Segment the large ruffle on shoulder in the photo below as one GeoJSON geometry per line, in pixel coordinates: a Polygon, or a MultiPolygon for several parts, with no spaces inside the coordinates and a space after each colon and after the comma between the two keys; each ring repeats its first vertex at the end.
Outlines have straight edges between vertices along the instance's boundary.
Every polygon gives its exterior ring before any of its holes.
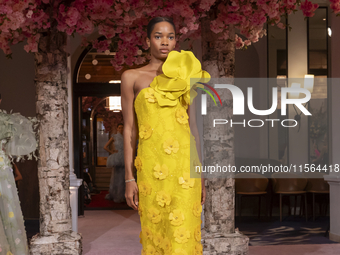
{"type": "Polygon", "coordinates": [[[187,109],[188,104],[192,104],[194,98],[197,96],[196,87],[204,87],[196,82],[208,82],[210,79],[210,74],[207,72],[202,70],[200,62],[191,51],[187,51],[181,50],[181,52],[175,51],[171,51],[162,66],[163,74],[156,76],[152,83],[149,85],[157,92],[153,95],[156,97],[157,101],[160,106],[176,106],[179,100],[187,109]]]}

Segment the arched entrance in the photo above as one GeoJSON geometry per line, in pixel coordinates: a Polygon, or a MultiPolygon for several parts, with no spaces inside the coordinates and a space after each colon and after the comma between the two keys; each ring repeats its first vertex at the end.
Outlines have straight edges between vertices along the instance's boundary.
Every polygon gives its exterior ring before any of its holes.
{"type": "MultiPolygon", "coordinates": [[[[74,145],[74,167],[76,175],[83,180],[89,180],[90,175],[96,193],[109,189],[110,178],[112,169],[106,169],[106,160],[109,155],[103,148],[112,133],[116,133],[117,124],[123,122],[121,111],[119,108],[112,111],[112,105],[110,110],[109,97],[116,97],[119,101],[120,97],[120,79],[121,75],[125,70],[142,66],[125,66],[120,70],[115,70],[110,61],[114,58],[115,54],[114,48],[104,52],[97,52],[92,46],[88,46],[82,53],[77,61],[74,71],[73,80],[73,127],[74,137],[73,141],[74,145]]],[[[84,215],[84,206],[87,202],[85,198],[87,188],[82,185],[79,190],[79,200],[78,207],[79,215],[84,215]]],[[[100,37],[98,40],[105,39],[100,37]]],[[[99,204],[98,209],[102,208],[99,204]]]]}

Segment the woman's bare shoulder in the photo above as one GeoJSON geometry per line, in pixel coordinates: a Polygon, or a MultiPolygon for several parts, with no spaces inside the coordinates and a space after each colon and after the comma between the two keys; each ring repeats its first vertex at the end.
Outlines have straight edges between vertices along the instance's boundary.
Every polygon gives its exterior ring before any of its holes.
{"type": "Polygon", "coordinates": [[[124,71],[121,76],[121,82],[125,84],[126,83],[131,84],[131,83],[133,84],[136,78],[137,73],[136,72],[134,69],[130,69],[125,71],[124,71]]]}
{"type": "Polygon", "coordinates": [[[123,72],[121,78],[122,81],[129,83],[133,83],[142,75],[149,70],[145,67],[147,66],[143,66],[143,67],[133,69],[129,69],[123,72]]]}

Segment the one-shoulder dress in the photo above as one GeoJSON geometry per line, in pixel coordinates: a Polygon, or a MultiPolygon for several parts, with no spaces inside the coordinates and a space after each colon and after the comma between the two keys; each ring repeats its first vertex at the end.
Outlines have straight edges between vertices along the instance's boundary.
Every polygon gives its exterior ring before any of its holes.
{"type": "Polygon", "coordinates": [[[147,255],[168,254],[196,255],[202,254],[201,233],[201,214],[202,210],[201,199],[201,178],[193,178],[190,174],[190,167],[200,165],[196,144],[190,130],[187,110],[193,99],[197,94],[190,82],[190,78],[210,78],[209,74],[201,69],[201,64],[191,51],[170,51],[162,67],[163,74],[156,76],[149,87],[142,89],[137,96],[134,103],[138,124],[139,145],[134,164],[137,170],[137,182],[139,193],[139,206],[138,211],[141,223],[140,241],[143,247],[141,254],[147,255]]]}

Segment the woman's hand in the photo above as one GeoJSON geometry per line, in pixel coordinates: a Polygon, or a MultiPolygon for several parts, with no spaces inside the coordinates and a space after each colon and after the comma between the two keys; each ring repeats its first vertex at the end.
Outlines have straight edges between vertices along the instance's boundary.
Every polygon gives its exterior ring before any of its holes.
{"type": "Polygon", "coordinates": [[[138,200],[139,202],[138,195],[138,187],[136,182],[135,181],[131,181],[126,183],[126,187],[125,196],[127,204],[135,210],[138,210],[138,200]]]}
{"type": "Polygon", "coordinates": [[[203,177],[201,180],[202,187],[201,200],[201,204],[202,206],[205,202],[206,196],[205,179],[203,177]]]}

